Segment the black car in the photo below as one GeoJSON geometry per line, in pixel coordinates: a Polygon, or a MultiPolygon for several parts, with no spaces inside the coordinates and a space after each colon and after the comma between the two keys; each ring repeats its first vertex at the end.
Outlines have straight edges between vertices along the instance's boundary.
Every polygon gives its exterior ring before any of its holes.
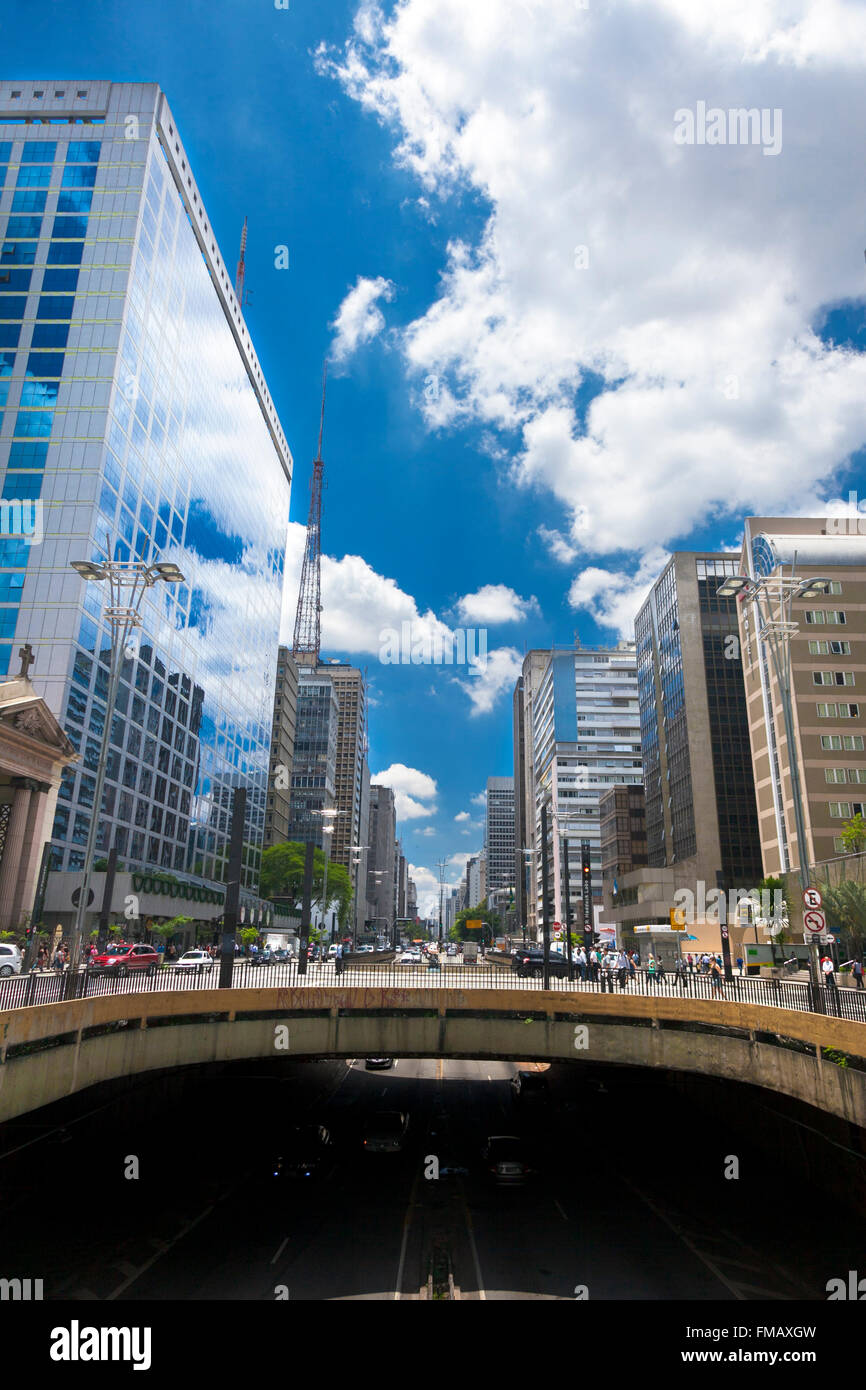
{"type": "Polygon", "coordinates": [[[482,1158],[490,1179],[498,1185],[509,1186],[519,1186],[524,1184],[534,1173],[525,1141],[518,1136],[508,1135],[488,1136],[487,1142],[482,1152],[482,1158]]]}
{"type": "Polygon", "coordinates": [[[389,1057],[368,1057],[365,1062],[365,1068],[368,1070],[388,1069],[394,1066],[394,1059],[389,1057]]]}
{"type": "MultiPolygon", "coordinates": [[[[516,953],[511,957],[511,970],[519,976],[524,977],[542,977],[544,965],[544,953],[542,949],[537,947],[518,948],[516,953]]],[[[568,978],[569,973],[568,960],[560,953],[552,951],[549,954],[549,969],[551,978],[568,978]]]]}
{"type": "Polygon", "coordinates": [[[334,1156],[334,1142],[329,1130],[318,1124],[295,1125],[288,1131],[281,1152],[275,1160],[272,1172],[273,1178],[311,1178],[328,1173],[331,1169],[334,1156]]]}
{"type": "Polygon", "coordinates": [[[527,1070],[519,1070],[509,1083],[515,1100],[544,1101],[549,1098],[549,1086],[547,1073],[527,1070]]]}

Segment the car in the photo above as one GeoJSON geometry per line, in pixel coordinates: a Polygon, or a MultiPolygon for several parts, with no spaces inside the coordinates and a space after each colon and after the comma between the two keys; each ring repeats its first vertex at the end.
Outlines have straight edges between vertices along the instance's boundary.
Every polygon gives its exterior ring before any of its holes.
{"type": "Polygon", "coordinates": [[[161,956],[149,945],[120,943],[107,946],[104,952],[91,959],[89,969],[95,973],[112,974],[123,977],[141,971],[153,976],[161,966],[161,956]]]}
{"type": "Polygon", "coordinates": [[[365,1062],[365,1069],[370,1070],[388,1069],[394,1066],[394,1059],[389,1057],[385,1058],[380,1057],[376,1058],[368,1057],[365,1062]]]}
{"type": "Polygon", "coordinates": [[[292,1126],[288,1131],[280,1153],[275,1159],[272,1170],[272,1176],[277,1179],[310,1178],[327,1175],[333,1168],[334,1142],[330,1131],[324,1126],[313,1123],[292,1126]]]}
{"type": "Polygon", "coordinates": [[[178,960],[175,965],[175,969],[187,971],[191,970],[197,973],[212,969],[214,964],[213,958],[205,951],[196,949],[185,952],[178,960]]]}
{"type": "Polygon", "coordinates": [[[420,964],[422,959],[421,952],[413,950],[409,950],[404,952],[398,957],[397,964],[420,964]]]}
{"type": "Polygon", "coordinates": [[[447,947],[447,955],[452,958],[458,954],[458,949],[456,944],[452,944],[447,947]]]}
{"type": "MultiPolygon", "coordinates": [[[[535,947],[520,948],[511,959],[511,970],[522,978],[533,977],[539,977],[543,976],[544,956],[543,948],[535,947]]],[[[569,970],[567,959],[560,953],[550,950],[549,955],[549,970],[552,978],[568,978],[569,970]]]]}
{"type": "Polygon", "coordinates": [[[378,1111],[367,1117],[364,1128],[363,1146],[366,1153],[393,1153],[402,1151],[409,1123],[408,1116],[404,1112],[390,1111],[378,1111]]]}
{"type": "Polygon", "coordinates": [[[510,1085],[514,1099],[535,1101],[539,1100],[543,1101],[549,1099],[549,1085],[547,1073],[528,1070],[518,1070],[515,1076],[511,1078],[510,1085]]]}
{"type": "Polygon", "coordinates": [[[8,977],[14,974],[21,974],[23,958],[20,948],[16,945],[5,943],[0,943],[0,977],[8,977]]]}
{"type": "Polygon", "coordinates": [[[481,1154],[489,1176],[499,1185],[511,1186],[524,1184],[534,1171],[529,1163],[525,1143],[520,1137],[512,1135],[494,1135],[489,1137],[481,1154]]]}
{"type": "Polygon", "coordinates": [[[332,959],[336,957],[340,948],[339,947],[338,943],[332,943],[328,949],[328,957],[332,959]]]}

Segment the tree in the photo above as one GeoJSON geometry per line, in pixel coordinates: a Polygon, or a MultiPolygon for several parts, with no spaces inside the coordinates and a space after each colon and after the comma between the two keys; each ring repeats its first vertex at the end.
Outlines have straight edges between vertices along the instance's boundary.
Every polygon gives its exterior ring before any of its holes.
{"type": "Polygon", "coordinates": [[[824,908],[827,916],[828,925],[839,928],[845,932],[849,938],[852,954],[856,957],[863,955],[866,938],[866,886],[853,880],[844,879],[836,887],[822,886],[824,908]]]}
{"type": "Polygon", "coordinates": [[[161,924],[154,924],[151,930],[151,935],[156,935],[162,938],[167,942],[169,938],[189,925],[194,919],[189,916],[179,915],[161,924]]]}
{"type": "Polygon", "coordinates": [[[785,944],[789,939],[786,927],[782,925],[783,921],[787,926],[788,914],[788,906],[784,878],[770,875],[763,878],[758,886],[758,891],[763,900],[763,894],[768,894],[772,914],[776,900],[774,895],[778,892],[781,896],[781,919],[776,919],[773,915],[765,922],[778,928],[772,932],[774,941],[780,945],[785,944]]]}
{"type": "Polygon", "coordinates": [[[866,824],[861,813],[858,813],[842,825],[841,836],[845,853],[858,853],[863,851],[866,846],[866,824]]]}
{"type": "MultiPolygon", "coordinates": [[[[299,914],[302,906],[306,845],[299,842],[286,842],[265,850],[262,856],[260,891],[264,898],[282,900],[294,914],[299,914]]],[[[323,913],[336,902],[340,926],[346,926],[353,894],[349,873],[344,865],[328,860],[327,888],[328,904],[322,905],[325,859],[323,851],[314,848],[313,903],[319,906],[323,913]]]]}
{"type": "Polygon", "coordinates": [[[481,940],[478,944],[491,944],[500,927],[499,913],[488,908],[486,898],[481,904],[474,908],[462,910],[456,914],[455,921],[449,932],[449,937],[454,941],[481,940]],[[466,922],[480,919],[484,925],[480,931],[468,928],[466,922]]]}

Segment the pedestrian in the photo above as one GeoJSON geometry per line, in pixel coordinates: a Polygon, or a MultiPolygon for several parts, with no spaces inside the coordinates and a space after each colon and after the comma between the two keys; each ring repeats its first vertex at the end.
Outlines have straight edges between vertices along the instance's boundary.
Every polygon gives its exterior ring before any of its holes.
{"type": "Polygon", "coordinates": [[[636,965],[633,951],[628,957],[629,982],[634,983],[636,979],[636,965]]]}
{"type": "Polygon", "coordinates": [[[620,989],[623,992],[626,988],[626,984],[629,972],[628,958],[624,949],[619,952],[618,961],[618,966],[617,970],[620,989]]]}
{"type": "Polygon", "coordinates": [[[62,972],[64,966],[64,959],[62,946],[58,945],[54,955],[53,964],[53,968],[62,972]]]}
{"type": "Polygon", "coordinates": [[[334,954],[335,976],[338,976],[342,974],[343,964],[343,948],[341,943],[337,943],[334,954]]]}
{"type": "Polygon", "coordinates": [[[680,956],[678,956],[675,963],[675,978],[674,983],[685,989],[686,985],[687,968],[685,960],[680,956]]]}
{"type": "Polygon", "coordinates": [[[581,947],[577,955],[576,959],[581,981],[585,983],[587,970],[587,959],[584,947],[581,947]]]}
{"type": "Polygon", "coordinates": [[[598,982],[599,976],[599,960],[597,952],[593,947],[590,953],[590,969],[591,979],[593,983],[598,982]]]}
{"type": "Polygon", "coordinates": [[[693,956],[690,951],[687,955],[688,970],[690,975],[694,973],[694,960],[693,956]]]}
{"type": "Polygon", "coordinates": [[[46,953],[44,946],[40,946],[37,953],[37,963],[36,967],[40,972],[44,969],[46,953]]]}
{"type": "Polygon", "coordinates": [[[647,970],[647,983],[656,983],[656,964],[654,956],[650,953],[648,957],[647,970]]]}
{"type": "Polygon", "coordinates": [[[665,983],[666,977],[664,962],[662,958],[660,957],[657,963],[657,980],[659,985],[663,985],[665,983]]]}
{"type": "Polygon", "coordinates": [[[712,981],[713,994],[722,993],[722,987],[723,975],[721,965],[717,959],[713,958],[709,971],[712,981]]]}
{"type": "Polygon", "coordinates": [[[862,960],[854,960],[852,964],[852,973],[856,982],[856,987],[859,991],[864,989],[864,970],[862,960]]]}
{"type": "Polygon", "coordinates": [[[738,955],[736,962],[737,967],[739,975],[742,976],[743,974],[743,958],[738,955]]]}
{"type": "Polygon", "coordinates": [[[825,955],[821,960],[821,968],[823,972],[825,985],[829,988],[836,988],[836,984],[834,971],[835,967],[831,957],[825,955]]]}

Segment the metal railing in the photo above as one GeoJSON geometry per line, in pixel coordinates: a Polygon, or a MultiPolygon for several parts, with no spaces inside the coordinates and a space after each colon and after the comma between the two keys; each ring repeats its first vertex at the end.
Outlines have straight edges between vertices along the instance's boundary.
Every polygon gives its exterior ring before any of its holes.
{"type": "MultiPolygon", "coordinates": [[[[695,972],[678,978],[669,972],[663,983],[640,969],[634,977],[627,977],[622,989],[617,972],[600,971],[597,979],[550,978],[549,990],[562,994],[603,993],[649,997],[688,998],[764,1005],[817,1013],[866,1024],[866,990],[844,987],[813,986],[810,982],[737,976],[716,986],[710,976],[695,972]]],[[[533,992],[544,989],[541,975],[521,976],[503,962],[463,965],[449,960],[440,966],[361,963],[344,963],[340,970],[334,962],[310,963],[302,976],[295,962],[254,965],[244,958],[233,965],[232,988],[365,987],[471,989],[493,989],[533,992]]],[[[190,970],[165,965],[151,974],[144,971],[123,976],[80,971],[73,995],[68,994],[68,977],[57,970],[0,979],[0,1011],[33,1005],[51,1005],[69,997],[82,998],[108,994],[176,990],[214,989],[218,986],[219,962],[207,970],[190,970]]]]}

